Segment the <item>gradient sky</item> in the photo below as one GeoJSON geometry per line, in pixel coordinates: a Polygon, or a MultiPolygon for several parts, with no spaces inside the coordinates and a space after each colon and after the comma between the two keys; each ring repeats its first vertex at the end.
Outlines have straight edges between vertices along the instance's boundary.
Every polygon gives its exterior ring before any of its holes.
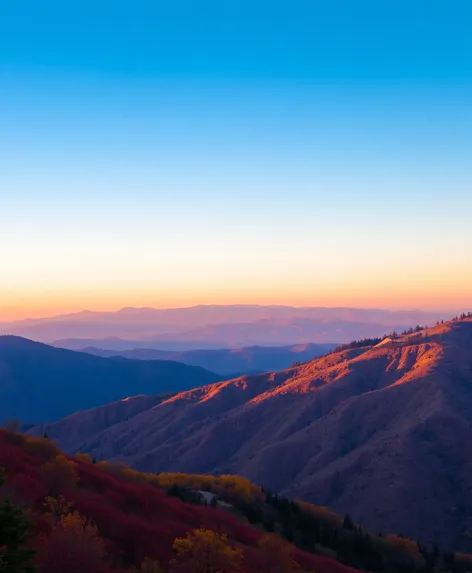
{"type": "Polygon", "coordinates": [[[405,308],[472,308],[472,5],[471,1],[369,0],[227,0],[209,1],[171,0],[101,1],[1,0],[0,13],[0,320],[85,309],[115,309],[125,306],[183,306],[202,303],[273,303],[405,308]]]}

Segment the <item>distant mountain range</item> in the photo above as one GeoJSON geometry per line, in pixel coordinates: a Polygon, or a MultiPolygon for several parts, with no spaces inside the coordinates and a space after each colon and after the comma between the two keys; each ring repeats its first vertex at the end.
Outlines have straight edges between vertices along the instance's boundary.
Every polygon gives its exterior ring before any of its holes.
{"type": "Polygon", "coordinates": [[[46,431],[68,450],[93,452],[98,458],[123,460],[137,468],[152,471],[175,471],[209,473],[237,473],[286,495],[328,506],[342,513],[349,512],[355,519],[376,531],[398,532],[431,543],[438,540],[443,548],[472,549],[472,454],[468,446],[472,441],[472,319],[443,324],[415,334],[384,340],[380,345],[346,349],[281,372],[243,377],[180,393],[167,399],[142,397],[75,414],[57,423],[37,428],[38,433],[46,431]]]}
{"type": "Polygon", "coordinates": [[[111,401],[141,394],[156,394],[179,391],[218,381],[221,377],[202,368],[169,361],[145,361],[101,358],[87,354],[60,349],[12,336],[0,336],[0,421],[15,419],[25,423],[57,420],[78,410],[95,407],[111,401]]]}
{"type": "Polygon", "coordinates": [[[163,310],[144,308],[126,308],[116,312],[84,312],[51,318],[33,319],[0,324],[0,334],[12,334],[71,348],[72,342],[63,339],[89,339],[101,342],[81,345],[118,350],[131,349],[140,347],[173,350],[234,348],[257,345],[266,346],[280,346],[311,342],[316,343],[336,343],[383,334],[394,329],[401,330],[417,324],[431,324],[443,316],[438,312],[377,310],[373,309],[273,306],[244,305],[224,306],[213,305],[163,310]]]}
{"type": "Polygon", "coordinates": [[[112,357],[119,356],[129,359],[152,360],[171,360],[195,366],[199,366],[228,377],[251,373],[260,373],[272,370],[282,370],[287,368],[295,362],[305,362],[326,353],[335,346],[328,344],[301,344],[284,347],[263,347],[257,346],[233,349],[175,351],[163,351],[154,349],[108,350],[92,347],[84,348],[80,351],[103,357],[112,357]]]}

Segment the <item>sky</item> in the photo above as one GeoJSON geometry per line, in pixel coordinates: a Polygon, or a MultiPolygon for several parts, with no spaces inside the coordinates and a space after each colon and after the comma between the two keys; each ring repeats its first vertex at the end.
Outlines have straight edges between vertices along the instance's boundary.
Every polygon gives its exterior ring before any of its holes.
{"type": "Polygon", "coordinates": [[[373,0],[205,0],[67,1],[1,0],[0,11],[0,320],[50,315],[87,309],[112,310],[127,306],[173,307],[200,304],[244,303],[405,308],[472,308],[472,33],[471,1],[373,0]]]}

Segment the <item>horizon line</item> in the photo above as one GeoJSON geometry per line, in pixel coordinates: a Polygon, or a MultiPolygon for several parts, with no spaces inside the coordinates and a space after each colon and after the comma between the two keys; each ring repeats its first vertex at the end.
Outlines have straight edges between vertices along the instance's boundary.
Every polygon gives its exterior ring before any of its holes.
{"type": "Polygon", "coordinates": [[[416,312],[425,313],[458,313],[468,310],[463,308],[458,309],[457,307],[424,309],[425,308],[398,308],[378,307],[356,306],[347,306],[307,305],[299,306],[288,304],[271,304],[249,303],[232,303],[230,304],[198,304],[186,306],[166,307],[136,306],[128,306],[120,307],[115,310],[95,310],[85,309],[76,311],[36,317],[30,317],[8,320],[4,320],[0,319],[0,324],[6,324],[19,323],[31,321],[46,320],[78,316],[84,314],[104,314],[108,315],[115,314],[126,311],[170,311],[187,310],[199,308],[209,308],[216,307],[223,308],[234,307],[249,308],[253,307],[266,308],[284,308],[301,310],[314,309],[376,311],[398,313],[411,313],[416,312]]]}

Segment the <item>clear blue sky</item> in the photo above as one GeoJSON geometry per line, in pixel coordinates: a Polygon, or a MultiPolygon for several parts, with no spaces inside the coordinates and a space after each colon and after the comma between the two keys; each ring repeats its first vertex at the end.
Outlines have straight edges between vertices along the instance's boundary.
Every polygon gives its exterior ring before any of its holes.
{"type": "Polygon", "coordinates": [[[472,302],[470,213],[472,208],[472,3],[468,1],[364,0],[283,1],[99,1],[3,0],[0,4],[0,238],[0,254],[0,318],[88,308],[114,308],[131,305],[173,306],[206,302],[250,302],[374,306],[462,306],[472,302]]]}

